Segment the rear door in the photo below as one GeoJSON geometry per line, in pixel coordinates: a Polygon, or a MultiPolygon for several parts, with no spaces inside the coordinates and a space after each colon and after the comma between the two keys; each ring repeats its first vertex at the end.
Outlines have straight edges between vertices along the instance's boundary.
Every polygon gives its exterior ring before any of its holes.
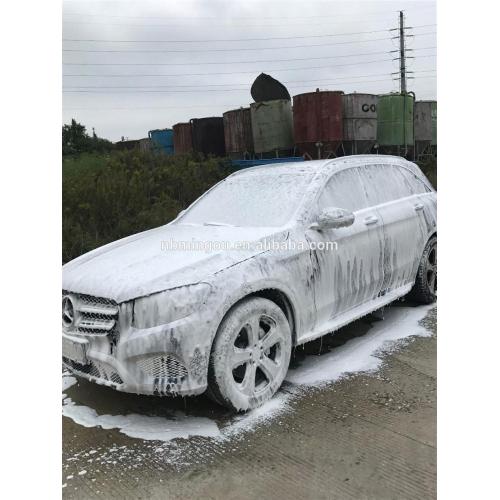
{"type": "Polygon", "coordinates": [[[423,207],[418,194],[413,191],[401,167],[396,165],[378,164],[373,164],[360,167],[360,174],[369,203],[375,207],[380,216],[383,227],[383,280],[380,292],[381,296],[413,283],[421,254],[427,238],[420,219],[420,212],[423,207]]]}

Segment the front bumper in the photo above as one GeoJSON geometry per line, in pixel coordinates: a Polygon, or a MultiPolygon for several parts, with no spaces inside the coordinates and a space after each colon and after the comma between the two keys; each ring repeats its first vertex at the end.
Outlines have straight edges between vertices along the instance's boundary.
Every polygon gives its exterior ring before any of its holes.
{"type": "MultiPolygon", "coordinates": [[[[193,315],[168,324],[146,329],[137,329],[130,326],[121,330],[118,340],[113,341],[108,336],[82,336],[63,331],[63,364],[71,373],[95,383],[107,386],[123,392],[160,396],[195,395],[203,393],[207,386],[207,373],[211,344],[215,332],[209,323],[200,321],[200,315],[198,311],[193,315]],[[71,344],[77,344],[78,349],[71,348],[71,344]]],[[[127,312],[124,308],[119,312],[122,319],[127,312]]]]}

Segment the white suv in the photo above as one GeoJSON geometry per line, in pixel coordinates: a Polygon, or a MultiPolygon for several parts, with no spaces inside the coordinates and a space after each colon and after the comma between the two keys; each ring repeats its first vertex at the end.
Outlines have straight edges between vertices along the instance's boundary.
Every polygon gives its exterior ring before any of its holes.
{"type": "Polygon", "coordinates": [[[274,395],[286,375],[292,347],[317,338],[410,293],[417,302],[429,303],[436,299],[437,275],[436,192],[416,165],[398,157],[366,155],[308,162],[257,167],[236,172],[209,190],[171,223],[103,246],[66,264],[63,269],[63,363],[72,373],[121,391],[162,395],[194,395],[206,392],[219,403],[241,412],[259,406],[274,395]]]}

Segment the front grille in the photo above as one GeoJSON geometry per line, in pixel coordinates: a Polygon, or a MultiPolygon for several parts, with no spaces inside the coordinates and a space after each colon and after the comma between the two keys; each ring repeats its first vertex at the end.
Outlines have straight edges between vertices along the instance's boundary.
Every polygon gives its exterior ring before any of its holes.
{"type": "Polygon", "coordinates": [[[188,373],[186,368],[182,362],[172,355],[168,354],[156,355],[139,358],[136,365],[145,373],[156,378],[163,378],[173,382],[180,382],[188,373]]]}
{"type": "Polygon", "coordinates": [[[113,370],[108,366],[96,361],[91,361],[87,364],[82,364],[65,357],[63,357],[63,361],[72,371],[82,375],[104,380],[109,381],[117,385],[123,384],[123,381],[117,372],[113,370]]]}
{"type": "Polygon", "coordinates": [[[72,300],[75,312],[74,324],[67,328],[73,334],[77,334],[97,336],[107,336],[116,337],[118,330],[118,315],[119,309],[117,303],[110,299],[92,296],[84,294],[79,294],[63,291],[63,296],[68,295],[72,300]]]}
{"type": "Polygon", "coordinates": [[[114,300],[105,298],[97,297],[92,296],[84,294],[77,294],[78,298],[85,304],[89,306],[93,306],[100,307],[98,306],[111,307],[116,307],[117,303],[114,300]]]}

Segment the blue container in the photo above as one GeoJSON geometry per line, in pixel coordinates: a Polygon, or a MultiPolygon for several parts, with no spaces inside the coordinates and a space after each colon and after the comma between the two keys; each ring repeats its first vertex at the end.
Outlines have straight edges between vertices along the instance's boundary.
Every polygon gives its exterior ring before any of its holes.
{"type": "Polygon", "coordinates": [[[159,150],[166,154],[170,155],[174,154],[173,133],[173,129],[157,129],[148,131],[148,135],[152,142],[154,150],[159,150]]]}
{"type": "Polygon", "coordinates": [[[304,158],[301,156],[297,157],[286,157],[267,159],[261,159],[239,160],[231,160],[232,167],[237,170],[250,167],[269,164],[269,165],[282,163],[295,162],[303,162],[304,158]]]}

